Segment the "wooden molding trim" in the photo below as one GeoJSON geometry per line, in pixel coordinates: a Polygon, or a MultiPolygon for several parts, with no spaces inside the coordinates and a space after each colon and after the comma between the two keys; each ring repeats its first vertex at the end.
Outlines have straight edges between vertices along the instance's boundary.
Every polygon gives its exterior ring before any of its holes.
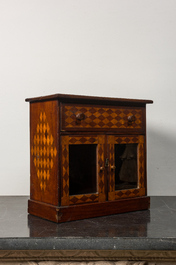
{"type": "Polygon", "coordinates": [[[144,250],[0,250],[0,262],[5,261],[5,262],[14,261],[72,261],[116,261],[120,260],[137,261],[153,261],[168,262],[172,262],[176,261],[176,251],[144,250]]]}

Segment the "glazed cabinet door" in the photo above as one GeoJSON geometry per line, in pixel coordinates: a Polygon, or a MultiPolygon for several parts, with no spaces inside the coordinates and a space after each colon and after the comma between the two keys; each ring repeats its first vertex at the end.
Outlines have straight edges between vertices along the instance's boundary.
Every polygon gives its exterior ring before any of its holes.
{"type": "Polygon", "coordinates": [[[79,136],[70,135],[68,136],[62,136],[61,139],[61,188],[62,192],[61,197],[61,206],[72,205],[84,203],[102,202],[106,200],[105,191],[104,152],[105,148],[105,136],[99,135],[101,136],[89,136],[85,135],[79,136]]]}
{"type": "Polygon", "coordinates": [[[113,200],[132,197],[142,196],[146,194],[145,183],[145,168],[144,135],[137,135],[135,136],[108,136],[108,141],[109,167],[109,171],[108,194],[108,200],[113,200]]]}

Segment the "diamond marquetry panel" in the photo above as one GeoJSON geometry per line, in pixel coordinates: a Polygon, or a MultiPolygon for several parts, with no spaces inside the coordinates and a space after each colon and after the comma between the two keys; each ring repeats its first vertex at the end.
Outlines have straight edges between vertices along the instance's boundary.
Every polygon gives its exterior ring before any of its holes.
{"type": "Polygon", "coordinates": [[[132,190],[127,190],[115,191],[115,197],[116,199],[123,198],[132,197],[139,196],[140,192],[139,189],[130,189],[132,190]]]}
{"type": "Polygon", "coordinates": [[[62,145],[62,177],[63,185],[62,183],[63,189],[63,197],[68,197],[69,195],[69,156],[68,158],[69,154],[68,145],[62,145]]]}
{"type": "Polygon", "coordinates": [[[139,196],[140,194],[140,190],[138,189],[130,189],[132,190],[127,190],[115,191],[115,197],[116,199],[123,198],[132,197],[139,196]]]}
{"type": "Polygon", "coordinates": [[[98,148],[98,159],[99,157],[98,164],[99,180],[99,193],[104,193],[105,191],[104,176],[104,170],[100,171],[100,167],[104,167],[104,147],[101,143],[98,148]]]}
{"type": "Polygon", "coordinates": [[[98,187],[99,197],[99,201],[104,201],[105,199],[105,174],[104,170],[100,170],[100,167],[104,167],[105,161],[104,162],[105,157],[104,159],[105,149],[104,151],[105,145],[105,137],[100,135],[98,137],[98,187]]]}
{"type": "Polygon", "coordinates": [[[143,188],[145,187],[144,172],[144,146],[143,144],[139,144],[139,173],[138,171],[139,177],[139,185],[142,189],[143,188]]]}
{"type": "Polygon", "coordinates": [[[97,202],[98,200],[98,195],[96,194],[86,194],[84,195],[80,195],[70,196],[70,205],[75,204],[86,203],[91,202],[89,203],[93,202],[97,202]]]}
{"type": "Polygon", "coordinates": [[[134,137],[129,136],[126,136],[122,137],[115,137],[115,144],[128,144],[139,143],[139,140],[138,136],[132,136],[134,137]]]}
{"type": "Polygon", "coordinates": [[[79,128],[86,129],[92,128],[111,129],[118,129],[116,128],[123,129],[127,129],[125,128],[132,129],[142,129],[142,122],[143,124],[142,115],[142,109],[140,108],[124,108],[116,107],[118,108],[109,107],[111,108],[105,107],[106,108],[100,107],[90,107],[74,106],[65,104],[63,110],[63,127],[69,129],[79,128]],[[81,121],[76,120],[76,115],[79,113],[84,113],[85,117],[85,119],[81,121]],[[130,124],[129,125],[128,118],[130,116],[135,116],[135,121],[130,124]]]}
{"type": "MultiPolygon", "coordinates": [[[[114,192],[115,188],[115,181],[114,170],[111,170],[110,168],[109,175],[109,192],[114,192]]],[[[114,163],[114,144],[109,144],[109,163],[110,165],[114,165],[115,161],[114,163]]]]}
{"type": "Polygon", "coordinates": [[[41,110],[39,117],[39,121],[37,125],[36,131],[34,135],[33,142],[31,146],[31,153],[36,170],[38,181],[39,179],[39,184],[41,191],[45,191],[47,187],[47,184],[50,178],[51,171],[54,165],[54,156],[55,158],[57,154],[57,150],[56,147],[54,143],[54,139],[52,133],[51,133],[49,124],[48,124],[46,115],[44,111],[42,112],[41,110]]]}
{"type": "Polygon", "coordinates": [[[98,143],[97,138],[93,137],[88,137],[84,136],[86,137],[80,136],[82,137],[70,137],[69,140],[69,144],[96,144],[98,143]]]}

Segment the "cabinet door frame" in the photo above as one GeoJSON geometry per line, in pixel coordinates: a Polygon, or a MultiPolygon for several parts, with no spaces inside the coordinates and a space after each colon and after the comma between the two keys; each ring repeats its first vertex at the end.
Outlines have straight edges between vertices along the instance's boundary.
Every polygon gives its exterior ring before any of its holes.
{"type": "Polygon", "coordinates": [[[145,136],[143,135],[127,135],[123,136],[109,135],[107,141],[108,145],[109,161],[109,172],[108,193],[108,199],[109,201],[132,197],[144,196],[146,193],[146,188],[145,178],[146,174],[145,163],[145,136]],[[115,169],[112,169],[113,166],[115,166],[115,144],[138,144],[137,151],[137,168],[138,184],[137,188],[120,190],[115,190],[115,169]]]}
{"type": "Polygon", "coordinates": [[[104,155],[105,153],[105,136],[103,135],[67,135],[65,136],[61,136],[61,206],[66,206],[85,203],[102,202],[106,200],[105,187],[105,170],[99,169],[104,167],[105,159],[104,155]],[[96,144],[97,146],[97,150],[96,154],[97,160],[96,170],[97,178],[97,192],[95,193],[76,195],[69,195],[69,145],[79,145],[81,144],[96,144]]]}

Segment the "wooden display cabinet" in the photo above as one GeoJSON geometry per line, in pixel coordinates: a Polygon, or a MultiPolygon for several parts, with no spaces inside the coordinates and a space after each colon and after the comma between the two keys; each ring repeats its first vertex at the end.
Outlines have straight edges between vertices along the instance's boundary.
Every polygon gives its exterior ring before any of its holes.
{"type": "Polygon", "coordinates": [[[26,99],[30,104],[30,199],[28,202],[28,212],[32,214],[58,223],[87,218],[139,210],[149,209],[150,199],[147,195],[146,172],[146,104],[153,102],[150,100],[138,100],[81,96],[57,94],[55,95],[26,99]]]}

